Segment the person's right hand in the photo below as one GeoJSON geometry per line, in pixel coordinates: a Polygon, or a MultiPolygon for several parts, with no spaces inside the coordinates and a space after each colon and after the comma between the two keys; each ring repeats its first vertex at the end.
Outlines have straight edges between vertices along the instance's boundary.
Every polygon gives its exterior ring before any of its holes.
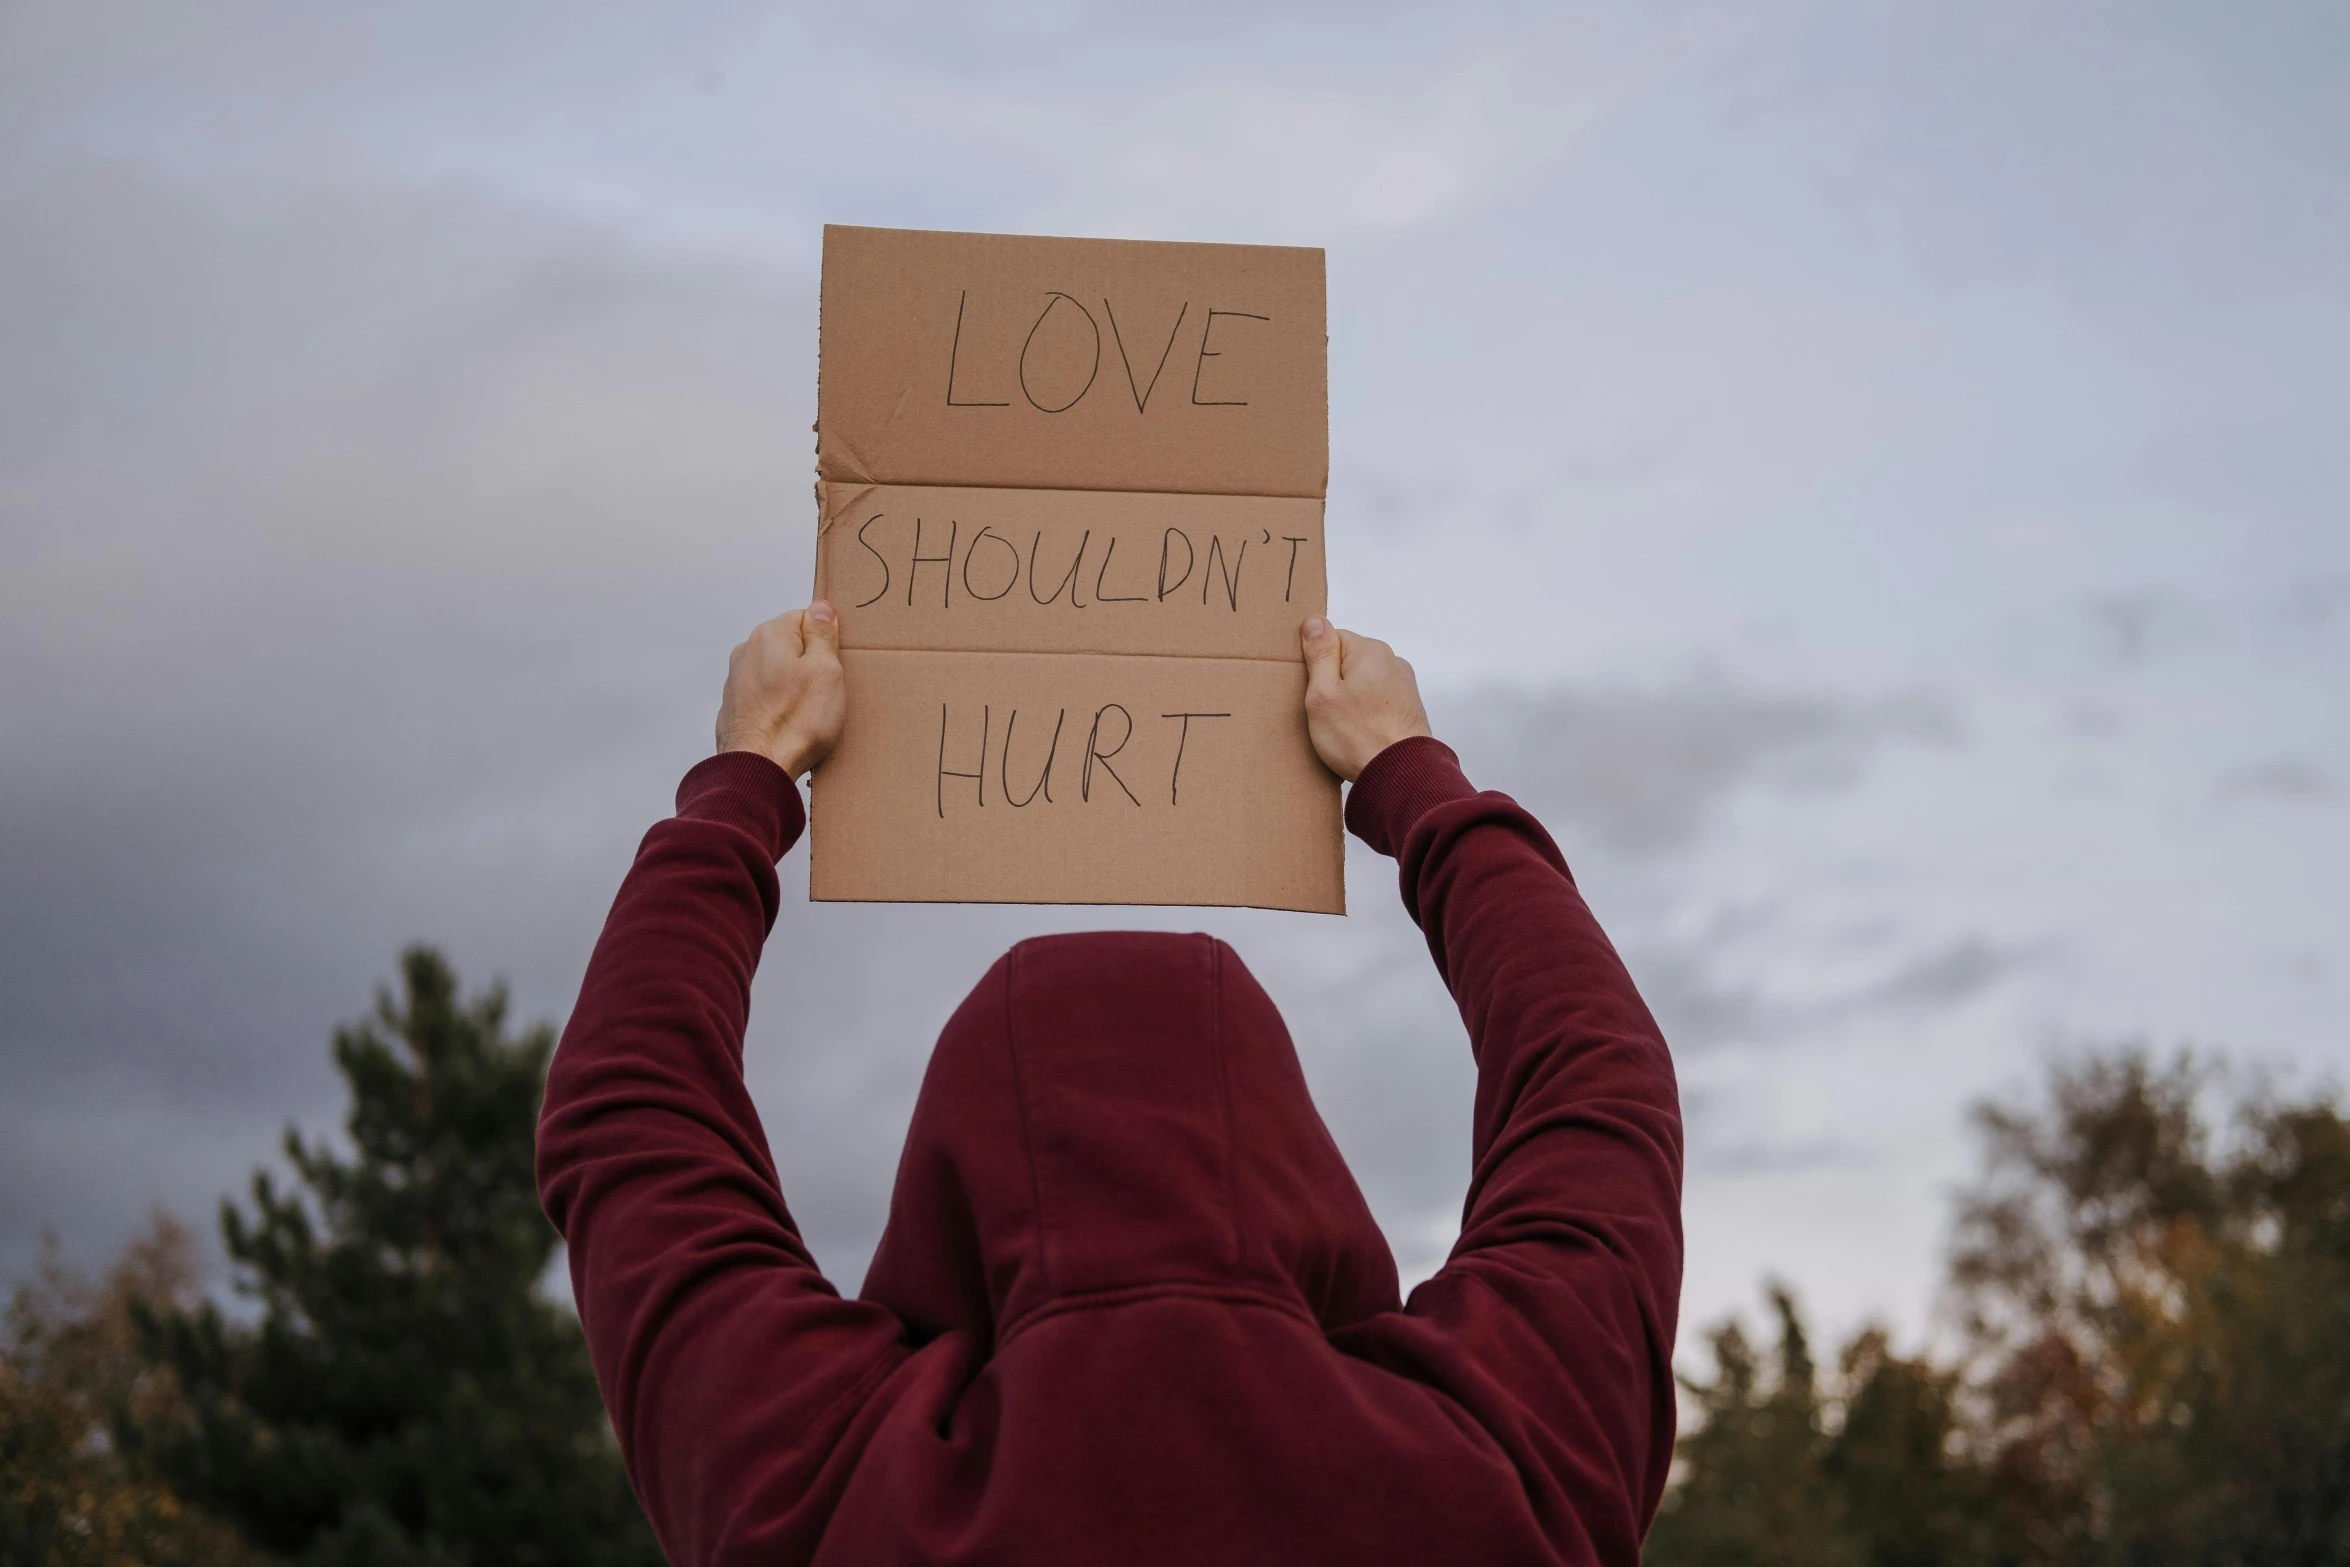
{"type": "Polygon", "coordinates": [[[845,719],[847,701],[839,651],[839,623],[832,605],[819,598],[805,610],[794,610],[760,624],[733,652],[715,729],[719,751],[747,750],[768,756],[795,779],[822,762],[837,744],[845,719]]]}
{"type": "Polygon", "coordinates": [[[1376,755],[1399,740],[1431,733],[1412,667],[1383,642],[1338,629],[1321,616],[1308,616],[1301,625],[1301,638],[1308,674],[1305,707],[1309,736],[1316,751],[1328,769],[1351,783],[1376,755]]]}

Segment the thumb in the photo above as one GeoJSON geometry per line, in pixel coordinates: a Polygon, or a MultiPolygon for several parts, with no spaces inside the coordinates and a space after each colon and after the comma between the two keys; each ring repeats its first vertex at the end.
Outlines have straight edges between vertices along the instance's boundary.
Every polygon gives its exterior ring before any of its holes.
{"type": "Polygon", "coordinates": [[[801,618],[804,651],[814,651],[820,646],[834,654],[838,653],[840,629],[837,613],[827,599],[818,598],[812,602],[801,618]]]}
{"type": "Polygon", "coordinates": [[[1307,669],[1309,687],[1326,689],[1335,685],[1340,676],[1341,639],[1335,628],[1322,616],[1310,615],[1301,624],[1301,644],[1307,669]]]}

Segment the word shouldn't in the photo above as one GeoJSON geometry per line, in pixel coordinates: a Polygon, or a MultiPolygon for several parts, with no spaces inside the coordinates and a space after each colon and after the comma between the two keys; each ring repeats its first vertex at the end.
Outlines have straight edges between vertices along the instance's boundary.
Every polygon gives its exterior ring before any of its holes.
{"type": "MultiPolygon", "coordinates": [[[[993,753],[998,802],[1016,809],[1067,802],[1073,780],[1078,803],[1124,801],[1139,809],[1143,802],[1137,786],[1157,798],[1158,780],[1135,761],[1119,761],[1136,735],[1136,717],[1124,704],[1108,703],[1078,721],[1086,727],[1082,748],[1072,745],[1068,762],[1059,768],[1062,794],[1058,803],[1053,792],[1065,734],[1074,739],[1067,707],[1058,709],[1048,736],[1040,719],[1032,719],[1032,735],[1043,737],[1041,761],[1036,756],[1034,738],[1022,750],[1024,761],[1014,764],[1015,736],[1021,709],[1011,709],[993,753]],[[1015,790],[1015,777],[1026,783],[1025,793],[1015,790]]],[[[975,754],[957,750],[956,761],[971,756],[972,770],[949,767],[950,710],[942,702],[936,786],[936,811],[944,820],[950,779],[967,781],[975,788],[975,807],[985,809],[989,803],[992,707],[983,704],[975,754]]],[[[1180,774],[1194,723],[1231,718],[1231,712],[1178,712],[1157,714],[1158,722],[1175,725],[1173,758],[1165,774],[1165,796],[1171,808],[1180,805],[1180,774]]],[[[962,799],[962,783],[955,786],[956,799],[962,799]]]]}
{"type": "Polygon", "coordinates": [[[1220,598],[1233,613],[1239,611],[1251,544],[1259,546],[1257,578],[1280,574],[1286,603],[1294,590],[1299,549],[1311,538],[1258,531],[1259,539],[1210,533],[1203,547],[1181,528],[1165,527],[1158,541],[1155,572],[1146,545],[1121,566],[1115,561],[1120,538],[1108,533],[1089,578],[1085,569],[1095,530],[1085,529],[1063,568],[1059,555],[1069,547],[1065,537],[1041,558],[1043,529],[1033,530],[1025,548],[987,524],[965,538],[958,519],[948,519],[943,529],[918,517],[882,532],[901,535],[903,572],[893,571],[892,558],[869,537],[889,516],[877,513],[859,526],[854,538],[873,563],[860,571],[872,591],[853,605],[864,609],[889,597],[900,584],[908,608],[935,582],[941,608],[952,607],[958,585],[967,601],[993,603],[1006,599],[1025,581],[1028,598],[1040,607],[1063,601],[1076,610],[1104,603],[1164,603],[1196,580],[1202,606],[1220,598]],[[945,534],[943,553],[924,554],[926,540],[934,550],[945,534]]]}

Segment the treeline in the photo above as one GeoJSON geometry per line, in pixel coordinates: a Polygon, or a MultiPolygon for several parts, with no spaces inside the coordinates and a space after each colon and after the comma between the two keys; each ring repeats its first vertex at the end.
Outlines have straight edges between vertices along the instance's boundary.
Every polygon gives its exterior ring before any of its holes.
{"type": "MultiPolygon", "coordinates": [[[[1961,1203],[1947,1291],[1953,1350],[1904,1357],[1882,1331],[1863,1331],[1820,1365],[1791,1294],[1774,1289],[1768,1344],[1732,1321],[1708,1332],[1711,1373],[1689,1380],[1677,1477],[1645,1552],[1650,1567],[2350,1567],[2350,1126],[2334,1100],[2237,1091],[2217,1072],[2124,1049],[2056,1069],[2041,1104],[1978,1110],[1987,1158],[1961,1203]]],[[[164,1217],[99,1279],[78,1276],[50,1248],[38,1277],[15,1290],[0,1343],[0,1567],[471,1567],[505,1563],[651,1567],[662,1559],[628,1491],[574,1318],[541,1288],[556,1244],[532,1185],[533,1128],[552,1032],[509,1033],[501,990],[463,1001],[446,962],[421,947],[403,956],[401,993],[334,1037],[333,1057],[350,1090],[346,1156],[287,1133],[294,1190],[257,1173],[246,1201],[222,1204],[222,1235],[245,1305],[227,1313],[202,1293],[194,1238],[164,1217]]]]}
{"type": "Polygon", "coordinates": [[[2187,1059],[2159,1068],[2141,1051],[2121,1051],[2056,1069],[2042,1105],[1978,1110],[1986,1157],[1980,1181],[1961,1198],[1945,1299],[1957,1346],[1946,1358],[1899,1356],[1881,1331],[1863,1331],[1821,1367],[1791,1295],[1773,1290],[1774,1344],[1759,1347],[1735,1321],[1711,1330],[1712,1375],[1684,1383],[1695,1417],[1680,1442],[1677,1480],[1647,1545],[1649,1567],[2172,1567],[2350,1567],[2350,1125],[2331,1097],[2286,1101],[2255,1091],[2227,1095],[2228,1079],[2187,1059]]]}
{"type": "Polygon", "coordinates": [[[348,1158],[288,1130],[284,1150],[297,1190],[257,1172],[247,1202],[222,1204],[222,1238],[249,1309],[230,1314],[202,1297],[191,1237],[164,1218],[98,1281],[68,1271],[50,1248],[39,1278],[14,1293],[0,1377],[0,1567],[240,1567],[276,1561],[314,1567],[655,1567],[663,1560],[627,1486],[575,1318],[540,1289],[558,1241],[537,1203],[532,1168],[535,1116],[554,1035],[544,1026],[509,1036],[502,990],[461,1002],[455,977],[437,953],[417,947],[402,958],[403,994],[379,996],[374,1017],[335,1033],[333,1058],[349,1088],[348,1158]]]}

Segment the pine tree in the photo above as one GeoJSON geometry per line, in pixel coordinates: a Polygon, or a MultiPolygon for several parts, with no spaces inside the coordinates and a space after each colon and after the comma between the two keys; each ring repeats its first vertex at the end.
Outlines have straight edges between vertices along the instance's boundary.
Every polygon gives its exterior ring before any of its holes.
{"type": "Polygon", "coordinates": [[[146,1352],[174,1369],[186,1402],[174,1420],[125,1420],[121,1439],[187,1500],[233,1521],[255,1545],[311,1567],[460,1567],[461,1563],[628,1567],[662,1560],[622,1473],[575,1318],[539,1289],[557,1241],[536,1200],[532,1166],[535,1118],[554,1034],[544,1025],[509,1039],[502,987],[461,1004],[455,977],[438,953],[418,946],[402,956],[403,997],[379,993],[374,1018],[337,1030],[332,1054],[350,1090],[349,1158],[288,1128],[284,1150],[301,1188],[283,1191],[265,1170],[254,1175],[250,1209],[223,1202],[223,1240],[258,1320],[241,1322],[213,1306],[143,1313],[146,1352]]]}
{"type": "Polygon", "coordinates": [[[1683,1386],[1701,1411],[1702,1419],[1679,1443],[1680,1475],[1648,1539],[1643,1559],[1654,1567],[1865,1567],[1864,1542],[1849,1526],[1825,1465],[1832,1439],[1824,1428],[1822,1393],[1802,1322],[1790,1292],[1775,1286],[1769,1296],[1781,1330],[1774,1366],[1766,1368],[1740,1324],[1731,1320],[1708,1334],[1717,1373],[1709,1383],[1685,1378],[1683,1386]]]}

